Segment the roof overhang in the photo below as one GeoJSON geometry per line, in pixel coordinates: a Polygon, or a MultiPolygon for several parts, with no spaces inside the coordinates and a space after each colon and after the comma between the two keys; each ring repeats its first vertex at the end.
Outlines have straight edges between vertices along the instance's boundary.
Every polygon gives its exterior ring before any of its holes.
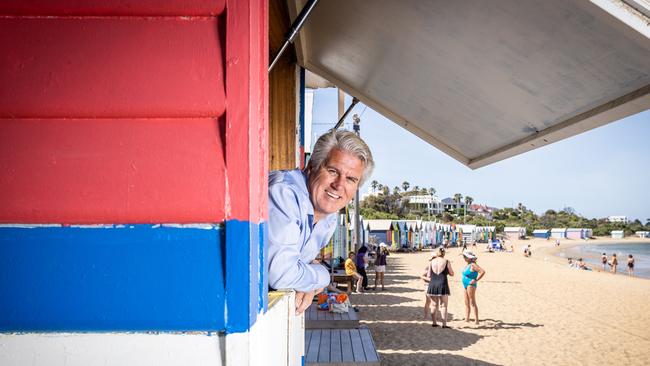
{"type": "MultiPolygon", "coordinates": [[[[391,120],[461,162],[474,169],[566,138],[650,108],[650,23],[642,0],[627,1],[643,11],[637,11],[626,3],[612,0],[576,1],[556,0],[534,1],[504,0],[489,2],[477,0],[448,2],[409,0],[399,1],[323,0],[317,4],[296,41],[298,61],[306,69],[337,86],[391,120]]],[[[288,0],[292,19],[302,9],[306,0],[288,0]]]]}

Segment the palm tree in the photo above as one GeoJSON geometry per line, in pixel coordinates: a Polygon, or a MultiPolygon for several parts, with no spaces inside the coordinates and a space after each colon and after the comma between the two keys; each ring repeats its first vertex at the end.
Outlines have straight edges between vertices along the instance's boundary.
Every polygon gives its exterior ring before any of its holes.
{"type": "Polygon", "coordinates": [[[400,192],[400,188],[397,186],[396,185],[393,189],[393,193],[396,195],[400,192]]]}
{"type": "Polygon", "coordinates": [[[373,193],[375,193],[379,185],[379,182],[377,180],[373,180],[371,183],[371,188],[372,186],[373,193]]]}
{"type": "Polygon", "coordinates": [[[417,194],[419,194],[419,190],[420,190],[419,186],[415,185],[412,190],[413,191],[417,194]]]}
{"type": "Polygon", "coordinates": [[[436,191],[435,188],[431,187],[428,190],[429,195],[433,195],[431,196],[435,195],[436,191]]]}
{"type": "Polygon", "coordinates": [[[457,194],[454,194],[454,200],[456,203],[456,213],[458,216],[458,211],[460,203],[462,200],[463,195],[459,193],[455,193],[457,194]]]}
{"type": "Polygon", "coordinates": [[[407,192],[409,187],[410,187],[410,183],[406,181],[405,180],[402,184],[402,189],[403,187],[404,192],[407,192]]]}
{"type": "Polygon", "coordinates": [[[469,196],[466,196],[465,199],[464,216],[464,224],[465,222],[465,218],[467,207],[472,204],[473,200],[473,198],[469,196]]]}
{"type": "Polygon", "coordinates": [[[380,188],[385,196],[388,196],[389,192],[389,187],[383,185],[379,185],[382,187],[380,188]]]}

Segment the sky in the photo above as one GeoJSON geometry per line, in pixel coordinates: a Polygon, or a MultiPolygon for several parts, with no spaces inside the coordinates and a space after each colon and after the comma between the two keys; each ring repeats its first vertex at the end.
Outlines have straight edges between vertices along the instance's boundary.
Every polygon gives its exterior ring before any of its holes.
{"type": "MultiPolygon", "coordinates": [[[[520,202],[538,214],[542,214],[548,209],[560,210],[569,206],[586,218],[601,218],[613,215],[622,215],[645,222],[650,218],[650,110],[626,118],[560,141],[478,169],[472,170],[366,106],[359,102],[346,119],[344,128],[352,130],[352,114],[361,115],[361,135],[372,151],[376,166],[373,174],[360,190],[362,194],[370,191],[370,181],[375,180],[392,188],[407,180],[411,186],[434,187],[440,200],[458,193],[474,198],[474,203],[500,208],[517,206],[520,202]]],[[[314,90],[312,146],[315,138],[334,126],[337,121],[337,91],[333,88],[314,90]]],[[[352,100],[347,97],[346,108],[352,100]]]]}

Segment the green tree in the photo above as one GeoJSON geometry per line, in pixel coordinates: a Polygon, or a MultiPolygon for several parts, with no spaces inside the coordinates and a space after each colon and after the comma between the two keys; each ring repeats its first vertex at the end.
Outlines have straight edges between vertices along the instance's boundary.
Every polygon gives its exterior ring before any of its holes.
{"type": "Polygon", "coordinates": [[[462,201],[462,194],[458,193],[457,193],[455,194],[454,195],[454,200],[456,203],[456,215],[458,215],[458,211],[460,204],[462,201]]]}
{"type": "Polygon", "coordinates": [[[407,192],[409,187],[410,187],[410,183],[406,181],[405,180],[402,184],[403,191],[406,193],[407,192]]]}
{"type": "Polygon", "coordinates": [[[373,180],[371,183],[371,188],[372,186],[373,193],[376,192],[379,185],[379,182],[377,180],[373,180]]]}

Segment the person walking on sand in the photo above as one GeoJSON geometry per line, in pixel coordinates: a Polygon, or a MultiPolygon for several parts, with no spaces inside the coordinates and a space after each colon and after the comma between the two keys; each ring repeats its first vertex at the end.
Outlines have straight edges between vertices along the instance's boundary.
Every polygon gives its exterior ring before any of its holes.
{"type": "Polygon", "coordinates": [[[429,280],[429,284],[427,290],[427,297],[429,297],[434,304],[434,308],[431,314],[433,327],[437,327],[436,318],[439,306],[441,309],[442,321],[442,328],[449,328],[446,324],[447,319],[448,301],[448,296],[450,295],[450,291],[448,283],[448,276],[453,276],[454,274],[453,270],[449,261],[444,258],[445,254],[444,248],[438,247],[435,252],[435,258],[431,260],[428,269],[427,276],[429,280]]]}
{"type": "Polygon", "coordinates": [[[389,254],[386,244],[382,242],[379,246],[379,248],[375,262],[375,276],[374,289],[377,290],[377,282],[381,283],[381,291],[385,290],[384,281],[384,276],[386,269],[387,261],[387,257],[389,254]]]}
{"type": "Polygon", "coordinates": [[[614,253],[613,252],[611,261],[609,264],[611,268],[611,272],[616,275],[618,262],[616,253],[614,253]]]}
{"type": "Polygon", "coordinates": [[[356,292],[358,293],[362,292],[362,285],[363,277],[357,272],[357,268],[355,264],[355,254],[352,250],[349,254],[348,258],[345,262],[345,267],[346,275],[351,276],[356,280],[356,292]]]}
{"type": "Polygon", "coordinates": [[[465,312],[465,321],[470,322],[470,312],[472,306],[474,310],[475,324],[479,324],[478,309],[476,299],[477,282],[483,278],[486,272],[476,263],[477,257],[471,251],[464,251],[462,254],[467,264],[462,273],[462,283],[464,288],[465,312]]]}
{"type": "Polygon", "coordinates": [[[629,254],[628,256],[627,265],[628,269],[627,267],[628,275],[631,277],[635,276],[634,275],[634,263],[635,261],[632,254],[629,254]]]}
{"type": "Polygon", "coordinates": [[[608,261],[606,253],[602,253],[601,259],[602,269],[604,271],[606,271],[606,266],[608,261]]]}

